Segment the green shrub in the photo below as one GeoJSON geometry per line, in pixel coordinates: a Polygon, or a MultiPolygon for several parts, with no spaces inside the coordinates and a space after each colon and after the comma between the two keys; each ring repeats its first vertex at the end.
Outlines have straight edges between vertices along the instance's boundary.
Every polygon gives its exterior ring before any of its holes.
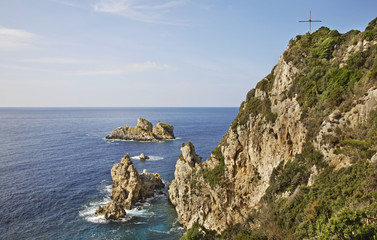
{"type": "MultiPolygon", "coordinates": [[[[333,167],[326,167],[319,175],[313,185],[309,187],[304,185],[300,187],[298,192],[290,199],[278,199],[272,195],[263,197],[272,208],[275,223],[281,230],[290,229],[295,232],[294,239],[314,238],[325,232],[334,225],[344,226],[344,228],[339,228],[339,232],[349,231],[347,229],[352,228],[352,231],[360,235],[362,234],[369,235],[375,227],[372,226],[368,227],[350,222],[340,220],[338,213],[350,206],[369,206],[367,202],[360,205],[358,201],[374,199],[377,194],[377,188],[375,184],[377,181],[377,175],[375,172],[377,169],[377,165],[366,162],[335,171],[333,167]],[[328,219],[338,219],[338,220],[330,220],[328,219]]],[[[362,214],[360,219],[354,219],[355,223],[358,221],[363,222],[375,216],[377,211],[375,207],[371,206],[361,210],[371,209],[369,215],[362,214]]],[[[279,177],[274,179],[284,178],[283,175],[291,175],[290,167],[286,167],[283,171],[279,173],[279,177]]],[[[335,232],[331,232],[329,236],[333,236],[335,232]]],[[[269,188],[265,194],[270,194],[269,188]]],[[[326,240],[327,235],[322,235],[326,240]]],[[[377,223],[374,219],[373,224],[377,223]]]]}
{"type": "Polygon", "coordinates": [[[199,224],[197,223],[195,223],[184,235],[181,239],[182,240],[213,240],[215,237],[216,233],[213,231],[208,230],[199,224]]]}
{"type": "Polygon", "coordinates": [[[215,186],[215,185],[219,184],[224,175],[225,169],[225,164],[223,155],[222,155],[220,146],[219,146],[212,151],[212,153],[217,161],[218,159],[218,164],[212,169],[204,169],[203,172],[203,177],[208,181],[211,186],[215,186]]]}

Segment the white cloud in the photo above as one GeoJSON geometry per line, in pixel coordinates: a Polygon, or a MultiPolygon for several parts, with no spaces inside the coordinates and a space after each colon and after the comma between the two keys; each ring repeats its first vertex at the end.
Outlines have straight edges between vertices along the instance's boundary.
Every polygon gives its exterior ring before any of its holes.
{"type": "Polygon", "coordinates": [[[98,0],[100,1],[93,5],[93,10],[96,12],[102,12],[115,14],[123,16],[133,20],[144,22],[161,24],[178,25],[186,25],[175,21],[169,20],[165,17],[171,9],[174,8],[185,5],[188,0],[169,0],[171,1],[161,0],[153,1],[153,3],[150,1],[123,0],[122,0],[98,0]]]}
{"type": "Polygon", "coordinates": [[[0,49],[4,49],[11,50],[23,48],[27,47],[31,45],[32,41],[38,37],[36,34],[22,30],[18,29],[5,28],[5,27],[0,26],[0,49]]]}
{"type": "Polygon", "coordinates": [[[68,58],[32,58],[28,59],[25,59],[21,60],[22,62],[37,63],[43,63],[60,64],[78,64],[89,63],[93,63],[94,61],[95,60],[86,59],[68,58]]]}
{"type": "Polygon", "coordinates": [[[84,71],[80,71],[73,74],[75,75],[83,76],[94,75],[125,75],[133,73],[139,73],[158,70],[165,70],[171,68],[166,64],[158,64],[154,62],[148,61],[144,63],[130,64],[124,65],[120,67],[116,68],[108,69],[96,70],[84,71]]]}

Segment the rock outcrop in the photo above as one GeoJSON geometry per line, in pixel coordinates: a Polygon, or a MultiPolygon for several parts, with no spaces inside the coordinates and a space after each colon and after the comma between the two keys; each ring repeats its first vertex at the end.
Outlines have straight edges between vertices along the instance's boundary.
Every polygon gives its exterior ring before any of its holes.
{"type": "Polygon", "coordinates": [[[148,198],[154,196],[154,191],[165,187],[161,177],[158,173],[149,173],[145,170],[140,175],[137,171],[130,158],[128,153],[122,157],[121,162],[114,165],[111,170],[111,174],[113,182],[112,191],[112,201],[102,208],[102,206],[98,207],[96,214],[104,215],[106,219],[117,219],[125,215],[119,208],[129,210],[138,201],[144,201],[148,198]]]}
{"type": "MultiPolygon", "coordinates": [[[[351,32],[344,36],[327,28],[322,28],[311,35],[299,36],[293,40],[270,74],[248,93],[245,101],[241,104],[238,115],[216,149],[212,152],[211,157],[204,162],[196,155],[194,146],[190,143],[181,147],[182,154],[177,161],[173,180],[169,188],[169,199],[176,209],[180,223],[187,229],[199,225],[205,228],[220,233],[237,224],[245,225],[256,229],[261,226],[262,220],[257,220],[256,213],[268,207],[269,211],[261,213],[264,217],[270,214],[269,221],[276,221],[280,208],[271,214],[273,206],[289,209],[298,196],[305,198],[299,186],[316,189],[316,179],[321,177],[321,173],[334,171],[362,163],[366,166],[377,159],[377,85],[377,35],[374,41],[364,39],[367,34],[351,32]],[[354,50],[351,44],[361,41],[365,47],[354,50]]],[[[300,224],[300,234],[306,238],[316,236],[311,233],[302,233],[307,227],[316,228],[315,222],[308,213],[317,207],[317,202],[310,204],[309,199],[296,221],[300,224]]],[[[295,224],[288,225],[278,222],[284,227],[280,231],[297,231],[295,224]]],[[[377,18],[373,24],[369,34],[377,33],[377,18]]],[[[276,231],[268,237],[280,239],[276,231]]]]}
{"type": "Polygon", "coordinates": [[[126,125],[122,127],[119,127],[113,130],[110,134],[106,136],[106,139],[131,140],[140,141],[152,141],[152,142],[170,139],[175,139],[174,132],[174,127],[170,124],[159,122],[153,127],[152,123],[140,117],[137,121],[137,125],[133,127],[126,125]]]}
{"type": "Polygon", "coordinates": [[[146,160],[149,159],[149,156],[148,156],[143,153],[141,153],[139,157],[141,161],[142,160],[146,160]]]}
{"type": "Polygon", "coordinates": [[[112,220],[116,220],[125,216],[126,214],[126,212],[123,207],[119,204],[115,202],[109,202],[104,206],[99,206],[96,211],[96,215],[104,215],[105,219],[112,220]]]}

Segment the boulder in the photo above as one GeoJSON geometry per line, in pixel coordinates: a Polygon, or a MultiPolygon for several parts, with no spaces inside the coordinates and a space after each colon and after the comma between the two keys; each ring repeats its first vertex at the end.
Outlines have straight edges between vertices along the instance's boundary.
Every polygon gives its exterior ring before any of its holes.
{"type": "Polygon", "coordinates": [[[149,159],[149,156],[145,155],[143,154],[145,153],[141,153],[139,157],[141,159],[139,160],[144,160],[149,159]]]}
{"type": "Polygon", "coordinates": [[[115,202],[111,201],[112,202],[108,202],[105,206],[99,206],[96,211],[96,214],[99,215],[105,215],[103,216],[107,219],[116,220],[125,216],[126,214],[126,213],[122,206],[115,202]]]}

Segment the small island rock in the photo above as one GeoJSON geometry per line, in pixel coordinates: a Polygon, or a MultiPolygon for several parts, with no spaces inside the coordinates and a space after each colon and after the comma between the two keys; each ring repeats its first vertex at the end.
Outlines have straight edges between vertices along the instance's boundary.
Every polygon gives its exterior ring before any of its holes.
{"type": "Polygon", "coordinates": [[[142,160],[150,159],[150,157],[146,155],[143,154],[145,153],[141,153],[139,157],[141,161],[142,160]]]}
{"type": "Polygon", "coordinates": [[[174,127],[170,124],[159,122],[153,127],[152,123],[142,118],[138,118],[136,126],[132,127],[126,125],[122,127],[119,127],[113,130],[110,134],[106,136],[106,139],[133,140],[138,141],[157,141],[169,139],[175,139],[174,132],[174,127]]]}
{"type": "Polygon", "coordinates": [[[97,215],[103,215],[107,219],[117,219],[123,216],[119,208],[128,210],[138,201],[144,201],[148,198],[154,196],[154,191],[165,187],[161,177],[158,173],[149,173],[145,170],[140,175],[137,171],[130,158],[128,153],[122,157],[121,162],[114,165],[111,170],[111,174],[113,182],[112,195],[112,201],[108,203],[103,207],[99,206],[96,212],[97,215]]]}

